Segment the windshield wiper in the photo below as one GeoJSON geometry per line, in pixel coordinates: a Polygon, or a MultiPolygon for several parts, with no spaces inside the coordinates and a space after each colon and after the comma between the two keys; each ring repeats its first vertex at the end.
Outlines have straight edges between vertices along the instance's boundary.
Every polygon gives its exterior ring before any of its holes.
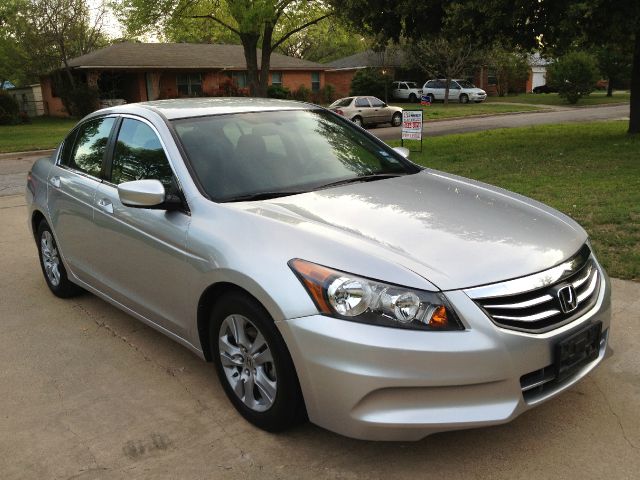
{"type": "Polygon", "coordinates": [[[381,173],[377,174],[374,174],[359,176],[328,183],[320,186],[316,188],[316,190],[329,188],[342,185],[353,183],[367,182],[402,176],[407,175],[407,173],[381,173]]]}
{"type": "Polygon", "coordinates": [[[266,191],[240,195],[226,199],[220,201],[224,203],[229,202],[250,201],[263,200],[287,196],[304,193],[308,193],[308,190],[283,190],[279,191],[266,191]]]}

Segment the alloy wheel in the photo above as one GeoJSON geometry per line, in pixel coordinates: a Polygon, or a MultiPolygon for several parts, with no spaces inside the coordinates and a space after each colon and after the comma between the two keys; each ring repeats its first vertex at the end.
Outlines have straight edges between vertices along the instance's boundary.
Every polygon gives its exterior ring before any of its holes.
{"type": "Polygon", "coordinates": [[[60,260],[59,253],[52,235],[49,231],[45,230],[41,237],[41,253],[44,269],[48,279],[51,284],[56,287],[60,284],[61,277],[60,270],[60,260]]]}
{"type": "Polygon", "coordinates": [[[220,327],[218,340],[220,359],[226,379],[237,397],[249,408],[255,411],[262,412],[268,410],[274,403],[277,391],[277,380],[275,366],[270,347],[263,335],[253,322],[244,316],[237,314],[226,316],[220,327]]]}

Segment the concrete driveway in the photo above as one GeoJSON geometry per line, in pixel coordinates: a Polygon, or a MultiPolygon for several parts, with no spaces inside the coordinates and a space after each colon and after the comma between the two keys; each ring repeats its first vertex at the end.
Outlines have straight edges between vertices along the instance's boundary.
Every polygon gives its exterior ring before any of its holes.
{"type": "Polygon", "coordinates": [[[612,479],[638,478],[640,468],[640,338],[640,284],[614,280],[614,316],[610,342],[615,354],[576,387],[504,426],[434,435],[417,443],[371,443],[344,438],[308,424],[287,433],[274,435],[255,429],[238,416],[227,401],[211,367],[180,346],[89,294],[70,300],[57,299],[48,292],[39,268],[35,245],[26,227],[24,200],[21,196],[0,197],[0,328],[0,479],[262,479],[281,478],[310,479],[482,478],[511,479],[549,478],[612,479]]]}
{"type": "MultiPolygon", "coordinates": [[[[537,112],[483,116],[437,121],[426,121],[423,128],[423,136],[437,136],[449,134],[464,133],[503,128],[512,128],[536,125],[618,119],[628,119],[630,106],[626,104],[620,105],[571,108],[566,107],[562,108],[558,107],[548,110],[547,109],[537,112]]],[[[369,131],[383,140],[400,140],[400,127],[371,128],[369,131]]]]}

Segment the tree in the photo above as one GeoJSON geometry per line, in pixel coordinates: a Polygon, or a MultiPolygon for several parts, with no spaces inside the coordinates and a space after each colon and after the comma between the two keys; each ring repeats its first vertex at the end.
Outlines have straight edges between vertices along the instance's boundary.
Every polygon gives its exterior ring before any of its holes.
{"type": "Polygon", "coordinates": [[[529,65],[526,55],[519,52],[514,52],[501,46],[496,46],[487,55],[487,59],[489,63],[494,69],[497,80],[497,88],[499,97],[509,94],[513,90],[515,85],[521,85],[526,82],[529,74],[529,65]]]}
{"type": "Polygon", "coordinates": [[[108,40],[102,31],[102,23],[106,10],[105,3],[97,4],[93,19],[84,0],[9,0],[0,7],[0,52],[4,51],[6,56],[14,59],[10,68],[19,68],[19,73],[14,74],[24,83],[35,81],[41,76],[63,67],[70,85],[76,85],[68,63],[71,58],[87,53],[106,44],[108,40]]]}
{"type": "Polygon", "coordinates": [[[242,45],[246,62],[249,87],[252,95],[266,96],[269,76],[271,53],[294,35],[330,16],[332,13],[321,0],[122,0],[120,15],[130,33],[135,35],[156,27],[187,19],[212,22],[235,35],[242,45]],[[306,16],[309,11],[316,11],[317,15],[310,19],[306,16]],[[260,55],[257,53],[260,45],[260,55]]]}
{"type": "Polygon", "coordinates": [[[640,133],[640,1],[602,0],[564,0],[542,1],[518,0],[425,0],[417,3],[404,0],[330,0],[337,12],[362,31],[373,32],[397,41],[402,35],[408,38],[423,38],[427,34],[438,34],[445,31],[474,36],[477,40],[489,43],[499,41],[528,50],[539,48],[556,56],[578,47],[585,48],[600,44],[604,38],[611,42],[630,42],[633,47],[629,133],[635,134],[640,133]]]}
{"type": "Polygon", "coordinates": [[[631,73],[631,63],[633,55],[631,48],[634,44],[631,41],[620,44],[607,43],[596,49],[595,54],[601,74],[608,80],[607,93],[608,98],[612,96],[614,85],[621,83],[625,83],[629,81],[631,73]]]}
{"type": "Polygon", "coordinates": [[[369,46],[364,37],[356,34],[342,22],[335,18],[325,19],[294,35],[280,45],[278,50],[286,55],[311,61],[325,63],[363,51],[369,46]]]}
{"type": "Polygon", "coordinates": [[[560,57],[552,64],[547,68],[548,84],[558,90],[560,96],[566,99],[569,103],[574,104],[582,97],[588,95],[594,90],[595,84],[598,79],[598,70],[596,62],[592,55],[584,52],[570,52],[560,57]]]}
{"type": "Polygon", "coordinates": [[[422,71],[429,77],[446,78],[444,105],[448,104],[451,79],[462,76],[466,72],[474,69],[482,64],[482,54],[480,48],[473,43],[470,39],[459,36],[451,39],[440,37],[432,39],[422,39],[409,45],[409,62],[422,71]]]}

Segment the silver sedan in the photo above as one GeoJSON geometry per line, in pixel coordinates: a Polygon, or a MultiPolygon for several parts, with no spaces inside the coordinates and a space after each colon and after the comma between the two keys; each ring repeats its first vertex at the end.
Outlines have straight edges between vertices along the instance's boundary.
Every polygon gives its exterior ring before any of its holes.
{"type": "Polygon", "coordinates": [[[376,97],[370,96],[356,96],[339,99],[332,103],[328,109],[353,121],[357,126],[367,126],[388,123],[394,126],[399,126],[402,122],[402,109],[398,107],[388,105],[384,102],[376,97]]]}
{"type": "Polygon", "coordinates": [[[572,386],[604,359],[610,324],[610,286],[582,228],[567,216],[529,199],[481,183],[415,165],[406,158],[407,150],[393,149],[337,114],[307,104],[261,99],[191,99],[132,104],[98,111],[80,121],[51,157],[37,161],[29,174],[26,192],[32,228],[47,286],[58,298],[91,292],[183,345],[213,365],[226,394],[241,415],[260,428],[280,431],[306,418],[337,433],[364,439],[415,440],[434,432],[504,423],[572,386]]]}

